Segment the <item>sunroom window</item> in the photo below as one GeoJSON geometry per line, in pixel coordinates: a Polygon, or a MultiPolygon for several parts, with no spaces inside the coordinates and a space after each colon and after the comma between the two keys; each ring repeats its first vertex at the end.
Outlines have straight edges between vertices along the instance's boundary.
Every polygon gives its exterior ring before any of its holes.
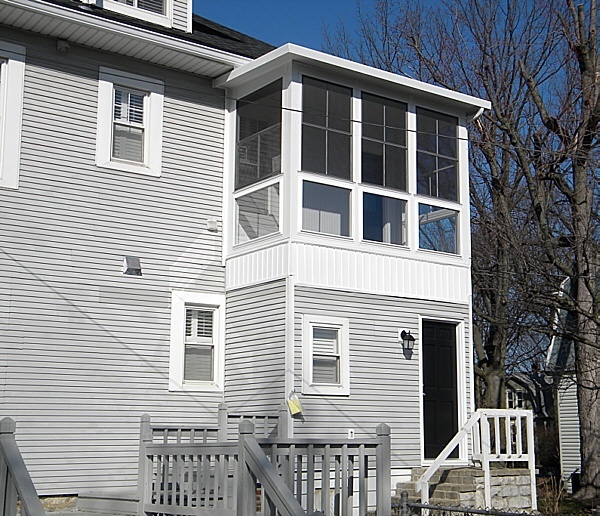
{"type": "Polygon", "coordinates": [[[405,104],[369,94],[362,94],[362,182],[393,188],[406,191],[406,116],[407,108],[405,104]]]}
{"type": "Polygon", "coordinates": [[[281,173],[281,117],[282,81],[278,80],[238,101],[237,107],[238,127],[236,175],[236,188],[240,188],[274,175],[281,173]]]}
{"type": "Polygon", "coordinates": [[[366,240],[401,245],[406,245],[406,201],[402,200],[369,193],[364,193],[363,198],[363,239],[366,240]]]}
{"type": "Polygon", "coordinates": [[[247,194],[239,196],[236,200],[237,208],[237,226],[236,243],[241,243],[274,233],[279,232],[279,182],[275,184],[259,189],[247,194]]]}
{"type": "Polygon", "coordinates": [[[457,226],[458,212],[453,210],[424,204],[419,204],[419,247],[422,249],[438,251],[457,254],[457,246],[457,226]]]}
{"type": "Polygon", "coordinates": [[[458,200],[457,121],[456,117],[451,116],[421,108],[417,108],[417,173],[418,193],[431,196],[454,201],[458,200]]]}
{"type": "Polygon", "coordinates": [[[350,236],[350,190],[326,184],[303,181],[302,229],[306,230],[341,236],[350,236]]]}
{"type": "Polygon", "coordinates": [[[352,89],[308,77],[303,77],[302,138],[302,170],[351,179],[351,107],[352,89]]]}

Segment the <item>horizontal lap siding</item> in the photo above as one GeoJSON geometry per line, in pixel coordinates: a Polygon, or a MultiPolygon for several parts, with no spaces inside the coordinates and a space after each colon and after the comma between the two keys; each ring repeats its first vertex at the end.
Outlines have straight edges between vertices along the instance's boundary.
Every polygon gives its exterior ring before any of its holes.
{"type": "MultiPolygon", "coordinates": [[[[17,420],[17,439],[40,494],[65,494],[100,488],[133,488],[136,484],[140,416],[147,411],[155,421],[171,424],[215,424],[220,394],[168,392],[171,289],[223,293],[224,277],[221,262],[221,234],[207,231],[207,219],[221,219],[223,131],[223,98],[204,80],[162,69],[145,67],[124,59],[72,46],[68,54],[57,54],[54,40],[33,38],[21,44],[27,45],[20,181],[19,189],[0,191],[0,377],[0,417],[9,416],[17,420]],[[158,178],[98,168],[95,164],[98,66],[108,66],[165,81],[162,176],[158,178]],[[143,277],[124,276],[121,272],[124,255],[140,256],[143,277]]],[[[1,36],[19,43],[17,33],[8,31],[1,36]]]]}
{"type": "Polygon", "coordinates": [[[581,469],[580,441],[580,434],[577,393],[577,387],[574,376],[566,375],[561,381],[557,392],[558,398],[557,402],[558,412],[560,451],[561,468],[563,477],[568,478],[574,473],[581,469]]]}
{"type": "Polygon", "coordinates": [[[276,413],[278,407],[284,400],[285,339],[286,297],[286,280],[275,281],[233,290],[227,294],[227,339],[225,365],[225,400],[233,413],[257,414],[276,413]]]}
{"type": "Polygon", "coordinates": [[[187,22],[188,16],[192,14],[187,12],[191,6],[191,2],[188,2],[188,0],[173,0],[173,28],[185,31],[189,30],[187,22]]]}
{"type": "Polygon", "coordinates": [[[350,357],[350,396],[302,396],[304,421],[295,421],[295,436],[304,436],[326,434],[345,439],[348,429],[354,429],[356,437],[374,436],[377,424],[386,423],[392,428],[392,467],[397,468],[414,467],[420,465],[419,353],[418,316],[434,319],[452,318],[465,322],[466,340],[468,344],[468,306],[340,291],[297,286],[295,292],[295,389],[301,392],[302,358],[302,314],[342,317],[349,319],[350,357]],[[418,337],[411,359],[405,357],[398,339],[398,330],[409,330],[418,337]]]}

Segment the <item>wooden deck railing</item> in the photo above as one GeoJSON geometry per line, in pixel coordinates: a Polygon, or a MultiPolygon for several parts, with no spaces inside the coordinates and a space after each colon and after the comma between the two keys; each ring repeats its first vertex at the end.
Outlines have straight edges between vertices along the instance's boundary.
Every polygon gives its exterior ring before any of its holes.
{"type": "Polygon", "coordinates": [[[140,449],[140,514],[160,513],[185,515],[200,514],[208,515],[213,514],[249,516],[257,514],[257,493],[264,493],[264,513],[268,515],[282,514],[291,516],[313,514],[320,509],[324,514],[349,515],[356,508],[361,515],[376,509],[378,515],[389,515],[391,511],[390,444],[389,426],[379,425],[376,438],[358,440],[298,439],[260,438],[254,435],[255,427],[249,419],[240,423],[239,440],[226,442],[162,443],[152,442],[150,433],[142,437],[140,449]],[[375,503],[370,503],[368,489],[371,482],[376,485],[375,503]]]}
{"type": "Polygon", "coordinates": [[[440,453],[434,462],[428,468],[416,484],[416,493],[421,492],[421,499],[423,504],[427,504],[429,500],[429,481],[444,462],[459,444],[471,436],[473,449],[472,454],[473,460],[479,462],[484,472],[484,497],[487,509],[492,507],[491,492],[491,478],[490,463],[495,462],[526,462],[530,473],[531,505],[532,510],[537,510],[537,504],[535,474],[535,461],[533,415],[531,410],[501,409],[480,409],[473,413],[463,427],[440,453]]]}
{"type": "Polygon", "coordinates": [[[16,422],[8,417],[0,420],[0,513],[4,516],[15,516],[17,512],[18,500],[21,505],[21,514],[28,516],[45,516],[46,514],[41,504],[16,442],[15,437],[16,422]]]}

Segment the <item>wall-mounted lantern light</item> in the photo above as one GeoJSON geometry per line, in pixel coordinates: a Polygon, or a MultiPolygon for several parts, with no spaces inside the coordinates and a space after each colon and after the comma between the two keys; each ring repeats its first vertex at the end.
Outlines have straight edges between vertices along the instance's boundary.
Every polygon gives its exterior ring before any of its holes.
{"type": "Polygon", "coordinates": [[[408,350],[412,350],[414,349],[415,341],[415,337],[411,335],[410,331],[408,331],[402,330],[400,334],[403,349],[408,350]]]}

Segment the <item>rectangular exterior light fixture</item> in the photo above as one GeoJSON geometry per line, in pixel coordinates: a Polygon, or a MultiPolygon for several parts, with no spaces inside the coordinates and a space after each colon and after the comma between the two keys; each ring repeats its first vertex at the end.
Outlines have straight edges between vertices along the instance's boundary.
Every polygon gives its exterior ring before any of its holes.
{"type": "Polygon", "coordinates": [[[142,270],[140,261],[139,257],[131,256],[124,256],[123,270],[123,274],[125,275],[142,276],[142,270]]]}

